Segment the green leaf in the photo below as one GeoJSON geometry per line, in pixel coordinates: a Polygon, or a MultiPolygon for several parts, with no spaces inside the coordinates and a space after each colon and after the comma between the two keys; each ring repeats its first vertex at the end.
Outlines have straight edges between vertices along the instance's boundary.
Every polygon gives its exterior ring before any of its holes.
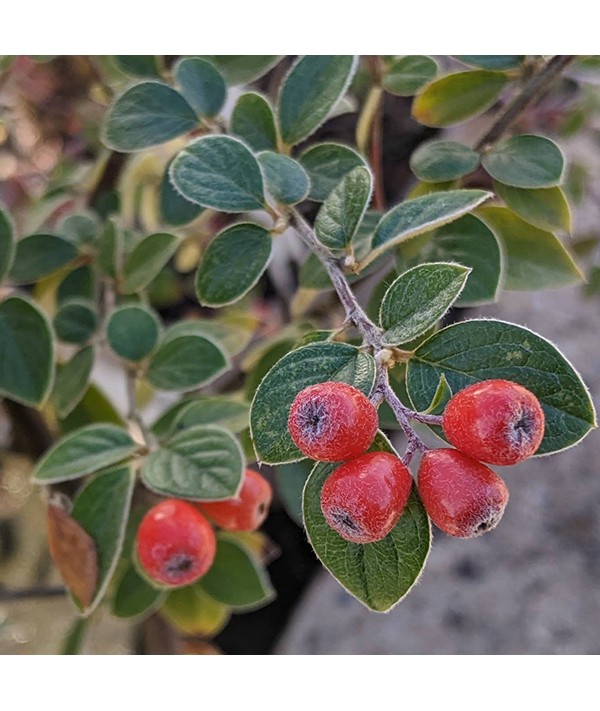
{"type": "Polygon", "coordinates": [[[307,479],[314,466],[314,461],[306,459],[301,461],[277,466],[275,470],[277,490],[287,512],[290,516],[299,526],[303,526],[302,509],[302,493],[307,479]]]}
{"type": "Polygon", "coordinates": [[[130,361],[140,361],[149,355],[154,349],[158,341],[160,330],[160,323],[156,314],[145,307],[134,305],[127,305],[116,309],[110,314],[106,327],[106,331],[108,343],[112,350],[120,357],[130,361]]]}
{"type": "Polygon", "coordinates": [[[137,244],[126,260],[123,269],[123,280],[121,292],[125,294],[131,294],[147,286],[159,273],[167,263],[177,248],[179,240],[175,235],[164,233],[155,233],[145,238],[137,244]]]}
{"type": "Polygon", "coordinates": [[[265,270],[271,257],[272,241],[268,231],[259,225],[248,223],[240,223],[227,228],[217,235],[207,248],[200,262],[195,281],[198,300],[203,306],[218,307],[235,302],[247,293],[257,282],[265,270]]]}
{"type": "Polygon", "coordinates": [[[169,623],[185,634],[206,637],[212,637],[222,630],[227,623],[231,614],[229,608],[219,603],[207,594],[202,588],[200,582],[193,585],[173,590],[169,593],[166,601],[161,610],[161,614],[166,617],[169,623]]]}
{"type": "Polygon", "coordinates": [[[247,344],[256,326],[256,322],[251,319],[247,320],[246,316],[242,315],[237,319],[232,317],[229,321],[224,315],[222,319],[197,319],[183,320],[170,327],[168,332],[170,338],[188,335],[197,335],[205,337],[214,342],[228,354],[235,355],[241,351],[247,344]]]}
{"type": "Polygon", "coordinates": [[[203,137],[190,144],[178,154],[171,165],[170,172],[171,179],[176,189],[187,199],[200,205],[226,212],[241,212],[262,208],[264,204],[263,178],[258,161],[244,143],[235,138],[220,135],[203,137]]]}
{"type": "Polygon", "coordinates": [[[439,182],[455,180],[474,171],[479,166],[479,154],[467,146],[458,142],[441,140],[443,141],[433,141],[421,144],[412,155],[410,161],[410,166],[414,174],[421,180],[429,182],[439,182]]]}
{"type": "Polygon", "coordinates": [[[35,407],[42,406],[51,390],[54,374],[54,350],[52,334],[48,321],[35,304],[21,297],[9,297],[0,303],[0,394],[18,402],[35,407]]]}
{"type": "Polygon", "coordinates": [[[277,131],[273,111],[267,99],[260,94],[253,92],[249,92],[240,96],[233,110],[231,118],[231,133],[244,141],[255,151],[270,150],[277,150],[277,131]]]}
{"type": "Polygon", "coordinates": [[[61,430],[63,434],[72,432],[86,425],[99,422],[110,423],[117,425],[124,425],[123,420],[113,405],[104,394],[93,382],[87,389],[81,401],[78,403],[70,414],[60,420],[61,430]]]}
{"type": "Polygon", "coordinates": [[[359,166],[346,175],[324,202],[317,216],[314,227],[317,236],[320,242],[331,249],[346,249],[351,245],[367,209],[371,198],[373,186],[373,179],[369,169],[363,166],[359,166]]]}
{"type": "Polygon", "coordinates": [[[226,85],[222,76],[212,63],[197,57],[180,59],[174,67],[174,75],[181,88],[182,94],[196,112],[203,116],[212,117],[220,112],[225,102],[227,91],[226,85]]]}
{"type": "Polygon", "coordinates": [[[82,245],[91,244],[96,238],[98,230],[98,225],[96,220],[91,214],[70,214],[59,222],[56,229],[61,236],[65,237],[76,245],[82,245]]]}
{"type": "Polygon", "coordinates": [[[526,221],[543,230],[551,231],[558,230],[570,233],[572,229],[571,215],[568,202],[561,188],[557,187],[533,189],[527,189],[517,188],[494,181],[494,190],[511,209],[526,221]]]}
{"type": "Polygon", "coordinates": [[[303,455],[295,445],[289,433],[287,424],[291,405],[297,394],[309,385],[329,381],[347,382],[368,395],[374,383],[375,367],[373,358],[354,347],[343,343],[316,343],[294,350],[282,358],[267,374],[258,387],[252,403],[250,417],[251,433],[258,460],[270,464],[280,464],[302,459],[303,455]]]}
{"type": "Polygon", "coordinates": [[[296,204],[306,198],[310,189],[310,182],[308,176],[302,166],[292,158],[269,151],[264,151],[257,156],[263,170],[267,189],[273,198],[279,203],[290,205],[296,204]]]}
{"type": "MultiPolygon", "coordinates": [[[[348,542],[328,525],[321,510],[321,490],[325,481],[339,464],[317,463],[305,484],[303,496],[303,514],[307,535],[316,554],[323,564],[345,589],[371,610],[379,612],[386,612],[403,599],[417,581],[425,564],[429,552],[431,540],[430,522],[414,485],[405,509],[396,525],[384,539],[375,543],[359,544],[348,542]]],[[[390,451],[395,454],[388,441],[380,433],[371,451],[390,451]]]]}
{"type": "Polygon", "coordinates": [[[161,180],[159,191],[159,202],[161,217],[168,224],[174,226],[182,226],[188,224],[194,220],[203,212],[204,208],[185,199],[172,185],[169,176],[169,172],[172,161],[170,161],[166,167],[161,180]]]}
{"type": "Polygon", "coordinates": [[[107,276],[111,278],[115,278],[119,271],[120,261],[122,249],[122,237],[117,227],[113,221],[109,219],[106,223],[100,237],[97,258],[98,268],[107,276]]]}
{"type": "Polygon", "coordinates": [[[516,382],[531,390],[540,400],[546,419],[545,435],[537,454],[547,454],[568,448],[580,441],[596,423],[593,405],[588,392],[578,373],[554,345],[528,329],[514,324],[493,320],[474,320],[458,323],[439,331],[417,349],[413,358],[409,361],[407,373],[407,387],[414,408],[420,412],[429,406],[441,375],[445,375],[451,389],[454,393],[475,382],[490,379],[504,379],[516,382]]]}
{"type": "Polygon", "coordinates": [[[481,209],[481,217],[495,233],[502,245],[506,262],[504,277],[504,288],[511,290],[522,290],[529,291],[577,284],[584,281],[584,276],[564,246],[556,236],[531,225],[523,220],[507,208],[494,206],[481,209]]]}
{"type": "Polygon", "coordinates": [[[164,84],[152,80],[132,86],[119,96],[109,109],[102,130],[102,140],[108,147],[118,151],[128,152],[140,150],[163,143],[190,131],[198,126],[198,118],[194,110],[179,92],[164,84]]]}
{"type": "Polygon", "coordinates": [[[248,427],[248,423],[250,407],[248,403],[222,396],[201,396],[187,402],[180,408],[173,421],[171,431],[179,431],[199,425],[218,425],[233,432],[238,433],[248,427]]]}
{"type": "Polygon", "coordinates": [[[211,55],[206,57],[218,68],[220,72],[225,78],[228,84],[233,85],[245,84],[254,81],[263,75],[279,62],[280,57],[276,55],[211,55]]]}
{"type": "Polygon", "coordinates": [[[564,157],[558,145],[550,139],[541,136],[531,135],[514,136],[495,145],[482,158],[482,164],[486,171],[496,180],[507,185],[519,188],[546,188],[558,185],[561,181],[564,168],[564,157]]]}
{"type": "Polygon", "coordinates": [[[506,55],[502,56],[488,55],[455,55],[455,58],[466,64],[476,67],[489,70],[502,70],[519,69],[524,58],[522,55],[506,55]]]}
{"type": "Polygon", "coordinates": [[[434,414],[441,415],[453,394],[443,373],[439,381],[431,402],[425,411],[426,414],[434,414]]]}
{"type": "Polygon", "coordinates": [[[424,261],[454,261],[472,269],[466,284],[456,303],[457,306],[471,306],[497,301],[503,269],[503,262],[499,244],[495,235],[485,223],[473,215],[465,215],[459,219],[438,229],[433,234],[427,234],[399,246],[399,263],[402,269],[424,261]],[[420,245],[418,240],[423,240],[424,244],[420,245]]]}
{"type": "Polygon", "coordinates": [[[426,126],[443,127],[458,123],[484,112],[494,104],[508,80],[504,73],[481,70],[474,70],[450,74],[430,82],[416,97],[413,104],[412,113],[415,119],[426,126]]]}
{"type": "Polygon", "coordinates": [[[140,77],[160,77],[160,72],[156,56],[146,55],[116,55],[115,60],[120,69],[129,74],[140,77]]]}
{"type": "Polygon", "coordinates": [[[287,145],[292,146],[311,135],[325,120],[348,88],[357,66],[356,56],[307,55],[299,59],[290,69],[282,83],[278,103],[278,116],[282,140],[287,145]]]}
{"type": "Polygon", "coordinates": [[[265,570],[246,549],[232,537],[225,533],[219,533],[217,537],[217,553],[213,564],[201,581],[202,588],[213,598],[219,602],[235,609],[256,609],[267,604],[276,596],[265,570]]]}
{"type": "Polygon", "coordinates": [[[10,215],[0,206],[0,283],[11,269],[15,254],[16,247],[15,243],[14,228],[10,215]]]}
{"type": "Polygon", "coordinates": [[[80,344],[89,340],[96,330],[98,323],[98,317],[93,303],[87,300],[74,300],[74,299],[62,304],[56,313],[53,323],[56,334],[59,339],[66,343],[80,344]]]}
{"type": "Polygon", "coordinates": [[[208,501],[228,499],[236,495],[241,485],[244,466],[244,460],[238,441],[226,430],[214,425],[199,425],[179,432],[158,450],[148,455],[142,465],[141,476],[147,487],[159,495],[187,499],[208,501]]]}
{"type": "Polygon", "coordinates": [[[62,641],[60,655],[78,655],[84,642],[88,627],[88,620],[81,618],[77,618],[70,628],[66,636],[62,641]]]}
{"type": "Polygon", "coordinates": [[[138,447],[124,428],[110,424],[103,423],[89,425],[72,432],[57,442],[38,463],[31,477],[37,483],[50,483],[71,480],[94,472],[117,463],[133,454],[138,447]]]}
{"type": "Polygon", "coordinates": [[[75,602],[84,616],[89,615],[102,599],[117,565],[124,540],[135,480],[135,473],[132,466],[121,466],[97,475],[83,488],[75,500],[71,515],[92,538],[96,546],[99,568],[98,587],[93,600],[88,608],[84,608],[76,598],[75,602]]]}
{"type": "Polygon", "coordinates": [[[385,331],[383,335],[384,344],[395,345],[406,343],[423,334],[440,319],[457,298],[465,285],[470,269],[459,264],[439,263],[427,263],[412,268],[400,275],[391,285],[384,296],[380,310],[380,322],[385,331]]]}
{"type": "Polygon", "coordinates": [[[93,301],[95,296],[95,277],[94,273],[89,265],[83,265],[68,273],[58,286],[56,297],[58,305],[73,299],[81,299],[89,301],[93,301]]]}
{"type": "Polygon", "coordinates": [[[34,282],[55,272],[73,260],[77,255],[77,249],[70,241],[57,235],[49,234],[35,234],[20,239],[16,244],[16,249],[12,266],[9,276],[10,281],[17,284],[25,284],[34,282]]]}
{"type": "Polygon", "coordinates": [[[480,190],[457,190],[432,193],[424,196],[403,202],[384,215],[377,227],[373,236],[372,250],[365,260],[364,264],[370,263],[389,248],[406,241],[420,234],[449,223],[474,209],[490,197],[491,193],[480,190]]]}
{"type": "Polygon", "coordinates": [[[171,328],[151,358],[147,373],[147,378],[151,385],[158,389],[169,390],[187,390],[207,384],[228,368],[228,360],[221,348],[213,341],[203,336],[193,334],[187,335],[176,335],[171,328]]]}
{"type": "Polygon", "coordinates": [[[412,96],[424,85],[435,77],[438,67],[436,61],[428,56],[415,55],[411,56],[404,56],[394,61],[386,71],[383,80],[383,87],[390,93],[401,96],[412,96]]]}
{"type": "Polygon", "coordinates": [[[166,597],[165,593],[149,585],[137,571],[134,565],[129,565],[119,582],[112,601],[112,613],[117,617],[126,619],[136,617],[153,612],[162,604],[166,597]]]}
{"type": "Polygon", "coordinates": [[[300,155],[299,161],[306,171],[310,179],[311,187],[309,195],[310,199],[323,202],[346,175],[358,166],[366,166],[365,161],[359,153],[348,146],[334,143],[323,143],[313,146],[300,155]]]}
{"type": "Polygon", "coordinates": [[[61,418],[65,418],[81,401],[87,389],[94,362],[94,346],[87,346],[74,354],[70,360],[63,364],[57,365],[53,396],[57,415],[61,418]]]}

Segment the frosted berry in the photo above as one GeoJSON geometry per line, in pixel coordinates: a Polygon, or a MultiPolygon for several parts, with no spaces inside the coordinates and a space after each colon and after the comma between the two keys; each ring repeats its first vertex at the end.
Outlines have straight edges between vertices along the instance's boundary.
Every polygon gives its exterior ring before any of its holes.
{"type": "Polygon", "coordinates": [[[373,442],[378,426],[377,410],[364,394],[352,386],[345,383],[332,381],[309,386],[300,392],[293,401],[290,411],[288,422],[289,431],[294,442],[304,455],[316,460],[334,462],[352,459],[364,453],[373,442]]]}
{"type": "Polygon", "coordinates": [[[136,548],[139,563],[148,577],[162,585],[175,587],[191,584],[203,576],[212,565],[216,551],[216,539],[212,527],[200,511],[191,503],[175,499],[168,499],[151,508],[143,518],[137,533],[136,548]]]}
{"type": "Polygon", "coordinates": [[[440,529],[449,535],[464,538],[474,538],[492,529],[500,522],[510,495],[502,479],[488,467],[456,449],[449,449],[428,450],[422,457],[418,475],[418,489],[424,506],[429,516],[440,529]]]}
{"type": "Polygon", "coordinates": [[[413,480],[406,466],[395,456],[386,452],[374,452],[365,454],[338,467],[326,480],[321,493],[321,508],[327,522],[341,537],[350,542],[363,544],[378,541],[387,536],[397,523],[409,497],[413,480]]]}
{"type": "Polygon", "coordinates": [[[268,481],[257,472],[246,468],[242,487],[237,497],[215,502],[203,502],[196,505],[213,523],[226,530],[233,531],[252,531],[258,529],[267,516],[272,498],[272,490],[268,481]]]}
{"type": "Polygon", "coordinates": [[[443,429],[447,439],[456,448],[480,461],[496,465],[513,465],[529,457],[536,452],[543,438],[545,421],[543,410],[536,396],[521,385],[507,380],[487,380],[469,386],[455,394],[450,400],[443,415],[443,429]]]}

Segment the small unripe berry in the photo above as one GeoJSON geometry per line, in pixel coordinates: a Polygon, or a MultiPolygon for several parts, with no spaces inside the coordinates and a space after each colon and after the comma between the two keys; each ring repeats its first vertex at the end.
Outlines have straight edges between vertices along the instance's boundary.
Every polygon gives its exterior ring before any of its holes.
{"type": "Polygon", "coordinates": [[[334,462],[352,459],[364,453],[373,442],[378,426],[377,410],[364,394],[352,386],[345,383],[331,381],[310,386],[301,391],[294,400],[291,407],[288,422],[289,431],[294,442],[304,455],[316,460],[334,462]]]}
{"type": "Polygon", "coordinates": [[[545,417],[539,401],[533,393],[517,383],[504,380],[487,380],[469,386],[455,394],[450,400],[443,415],[443,429],[447,439],[453,446],[477,460],[496,465],[513,465],[531,456],[539,447],[544,435],[545,417]]]}
{"type": "Polygon", "coordinates": [[[343,539],[354,543],[371,543],[385,538],[395,526],[409,498],[413,479],[405,465],[395,456],[386,452],[375,452],[365,454],[338,467],[326,480],[321,493],[321,508],[327,522],[343,539]]]}
{"type": "Polygon", "coordinates": [[[452,449],[436,449],[427,451],[422,458],[418,475],[418,489],[424,506],[432,521],[443,531],[449,535],[464,538],[473,538],[493,529],[499,522],[504,512],[509,496],[508,489],[502,479],[491,469],[458,450],[452,449]]]}
{"type": "Polygon", "coordinates": [[[197,504],[199,510],[218,526],[228,531],[252,531],[258,529],[267,516],[272,498],[272,490],[268,481],[257,472],[246,468],[242,487],[237,497],[215,502],[201,502],[197,504]]]}
{"type": "Polygon", "coordinates": [[[136,548],[139,563],[148,577],[162,585],[177,587],[191,584],[203,576],[212,565],[216,551],[216,539],[212,527],[200,511],[191,503],[175,499],[168,499],[158,504],[148,511],[142,520],[137,533],[136,548]]]}

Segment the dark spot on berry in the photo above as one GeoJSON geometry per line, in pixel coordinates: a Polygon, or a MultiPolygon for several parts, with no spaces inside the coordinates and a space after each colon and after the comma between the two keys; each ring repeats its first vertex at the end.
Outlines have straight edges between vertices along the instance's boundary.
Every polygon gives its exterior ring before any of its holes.
{"type": "Polygon", "coordinates": [[[485,532],[490,526],[490,522],[488,521],[482,521],[477,525],[476,530],[478,532],[485,532]]]}
{"type": "Polygon", "coordinates": [[[265,503],[264,502],[260,502],[258,506],[258,511],[259,515],[263,515],[266,511],[267,508],[265,503]]]}
{"type": "Polygon", "coordinates": [[[302,430],[309,432],[318,437],[321,435],[327,424],[327,410],[323,402],[319,400],[313,400],[305,403],[301,408],[298,414],[302,430]]]}
{"type": "Polygon", "coordinates": [[[535,416],[529,411],[523,411],[519,419],[514,422],[513,427],[514,439],[520,443],[525,442],[529,442],[535,425],[535,416]]]}
{"type": "Polygon", "coordinates": [[[189,571],[193,565],[193,558],[186,554],[179,554],[170,558],[165,567],[168,573],[181,573],[189,571]]]}
{"type": "Polygon", "coordinates": [[[356,522],[351,518],[347,512],[340,510],[332,512],[332,518],[336,525],[345,530],[355,533],[360,532],[360,528],[356,522]]]}

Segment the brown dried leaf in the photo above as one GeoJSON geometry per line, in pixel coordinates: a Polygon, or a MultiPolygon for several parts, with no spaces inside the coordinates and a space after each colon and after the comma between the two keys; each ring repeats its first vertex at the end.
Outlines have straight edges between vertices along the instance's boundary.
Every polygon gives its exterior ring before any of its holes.
{"type": "Polygon", "coordinates": [[[50,554],[66,586],[85,608],[91,604],[98,585],[98,563],[96,547],[93,540],[80,525],[61,507],[51,504],[48,508],[47,523],[50,554]]]}

